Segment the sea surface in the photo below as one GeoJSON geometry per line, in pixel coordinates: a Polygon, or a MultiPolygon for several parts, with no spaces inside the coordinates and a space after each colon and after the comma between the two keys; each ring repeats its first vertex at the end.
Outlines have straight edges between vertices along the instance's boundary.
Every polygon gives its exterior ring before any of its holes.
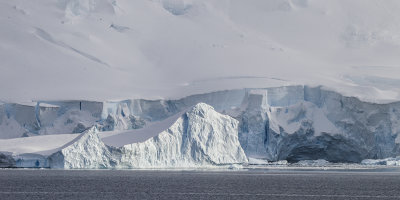
{"type": "Polygon", "coordinates": [[[266,169],[230,171],[223,171],[153,170],[73,170],[25,169],[0,169],[0,200],[27,199],[400,199],[400,169],[368,170],[300,170],[266,169]]]}

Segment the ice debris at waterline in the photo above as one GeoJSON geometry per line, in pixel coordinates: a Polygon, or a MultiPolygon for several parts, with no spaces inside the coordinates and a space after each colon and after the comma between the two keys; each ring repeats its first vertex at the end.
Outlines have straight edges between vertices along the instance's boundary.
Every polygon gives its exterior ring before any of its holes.
{"type": "Polygon", "coordinates": [[[376,159],[366,159],[361,162],[362,165],[375,165],[392,166],[400,166],[400,156],[394,158],[376,159]]]}
{"type": "MultiPolygon", "coordinates": [[[[167,168],[208,167],[224,165],[228,167],[234,164],[241,164],[249,162],[238,140],[238,121],[228,116],[218,113],[210,106],[201,102],[195,106],[178,118],[168,129],[163,131],[157,135],[148,139],[143,142],[128,144],[118,147],[109,146],[104,143],[99,136],[98,130],[94,127],[81,134],[81,135],[48,157],[48,167],[53,168],[63,168],[67,169],[78,168],[89,168],[93,169],[100,168],[167,168]]],[[[23,167],[36,167],[34,162],[29,162],[23,167]]]]}

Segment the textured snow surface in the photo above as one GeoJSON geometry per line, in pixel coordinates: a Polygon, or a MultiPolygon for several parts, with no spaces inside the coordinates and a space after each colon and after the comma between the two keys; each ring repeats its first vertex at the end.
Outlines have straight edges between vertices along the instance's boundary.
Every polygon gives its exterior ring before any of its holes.
{"type": "Polygon", "coordinates": [[[238,121],[228,116],[219,114],[210,106],[206,104],[198,104],[181,116],[171,127],[155,136],[143,142],[130,144],[125,145],[119,148],[106,145],[101,141],[96,128],[92,128],[71,142],[49,157],[50,168],[139,168],[200,167],[220,165],[237,164],[247,163],[247,158],[238,140],[238,121]]]}
{"type": "Polygon", "coordinates": [[[345,95],[357,96],[370,101],[399,100],[400,50],[400,2],[396,0],[327,0],[323,1],[313,0],[133,0],[14,0],[10,1],[2,0],[0,4],[0,61],[0,101],[15,102],[37,100],[58,100],[81,99],[98,101],[133,98],[180,98],[188,95],[226,89],[253,88],[299,84],[324,85],[345,95]]]}

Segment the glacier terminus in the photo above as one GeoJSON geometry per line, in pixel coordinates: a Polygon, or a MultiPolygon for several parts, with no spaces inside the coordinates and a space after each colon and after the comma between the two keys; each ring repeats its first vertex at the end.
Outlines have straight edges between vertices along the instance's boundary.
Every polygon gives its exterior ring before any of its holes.
{"type": "MultiPolygon", "coordinates": [[[[11,167],[90,168],[194,168],[252,164],[262,160],[267,163],[285,160],[290,163],[311,160],[321,160],[334,163],[375,163],[366,159],[375,159],[396,158],[400,152],[400,102],[381,104],[364,102],[354,97],[348,97],[321,87],[297,86],[271,88],[231,90],[195,95],[176,100],[150,100],[138,99],[110,102],[74,101],[35,102],[30,105],[12,104],[0,104],[1,128],[8,131],[0,141],[2,154],[1,165],[11,167]],[[58,140],[58,144],[43,145],[42,141],[58,140]]],[[[391,165],[397,165],[395,159],[391,165]]]]}

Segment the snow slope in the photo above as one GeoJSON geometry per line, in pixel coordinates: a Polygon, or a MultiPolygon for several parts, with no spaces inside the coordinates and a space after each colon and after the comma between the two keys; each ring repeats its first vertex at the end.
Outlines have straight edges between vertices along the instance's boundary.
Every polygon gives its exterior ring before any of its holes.
{"type": "Polygon", "coordinates": [[[116,147],[120,147],[124,145],[134,143],[143,142],[152,137],[156,136],[163,131],[166,130],[176,122],[186,111],[186,110],[167,118],[161,121],[154,122],[146,126],[145,128],[122,131],[104,132],[100,133],[101,140],[108,145],[116,147]]]}
{"type": "Polygon", "coordinates": [[[40,1],[15,0],[0,2],[0,20],[2,27],[0,31],[0,101],[17,102],[36,100],[59,100],[80,99],[102,101],[106,100],[144,98],[180,98],[187,95],[226,89],[250,87],[255,88],[299,84],[322,85],[348,96],[356,96],[365,100],[377,102],[399,100],[400,48],[400,2],[396,0],[328,0],[324,1],[312,0],[166,0],[46,0],[40,1]]]}
{"type": "Polygon", "coordinates": [[[57,147],[58,148],[68,143],[72,140],[79,136],[78,134],[62,134],[58,135],[51,135],[39,136],[27,137],[8,139],[0,139],[0,152],[11,152],[15,155],[29,153],[35,153],[43,155],[49,155],[55,152],[57,147]]]}

